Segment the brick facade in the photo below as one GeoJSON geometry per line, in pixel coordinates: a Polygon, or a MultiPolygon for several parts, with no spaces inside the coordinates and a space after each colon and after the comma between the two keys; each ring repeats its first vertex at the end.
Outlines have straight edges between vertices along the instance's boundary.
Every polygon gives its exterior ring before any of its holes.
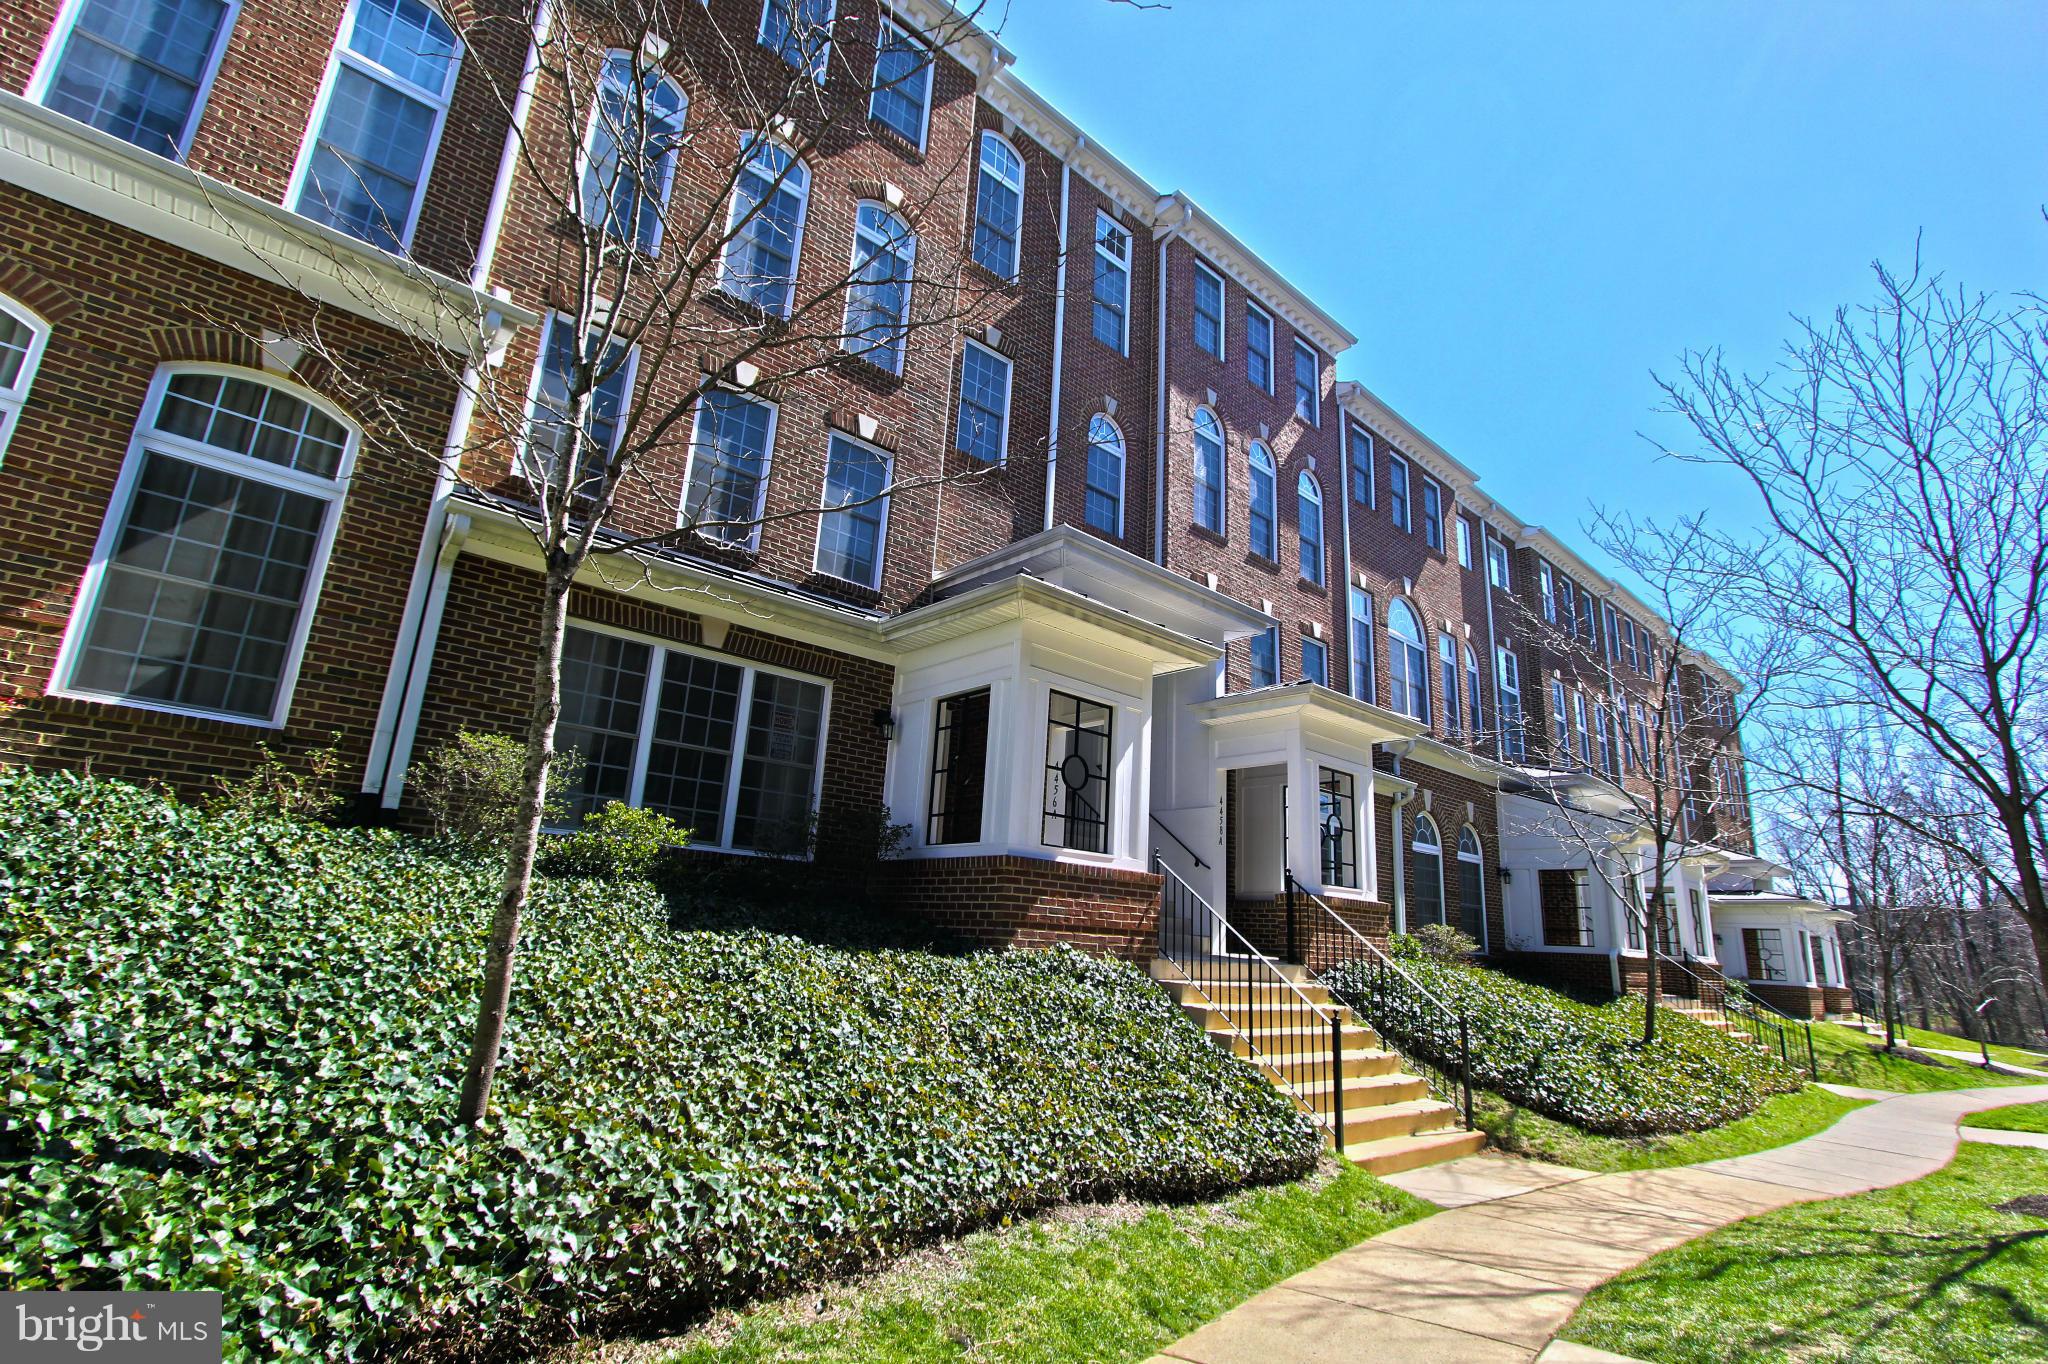
{"type": "Polygon", "coordinates": [[[1144,965],[1157,956],[1160,877],[1148,872],[1116,871],[1011,855],[1000,856],[911,859],[885,865],[884,883],[894,908],[922,917],[969,943],[991,948],[1042,947],[1065,942],[1090,952],[1144,965]]]}

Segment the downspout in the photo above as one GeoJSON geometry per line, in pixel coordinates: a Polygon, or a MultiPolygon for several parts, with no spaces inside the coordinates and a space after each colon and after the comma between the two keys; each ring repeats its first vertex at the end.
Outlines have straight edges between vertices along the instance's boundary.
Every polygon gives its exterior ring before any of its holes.
{"type": "MultiPolygon", "coordinates": [[[[1062,397],[1063,359],[1068,287],[1071,160],[1062,157],[1059,217],[1059,246],[1053,327],[1052,370],[1050,389],[1050,416],[1045,470],[1044,529],[1051,530],[1055,523],[1055,498],[1062,397]]],[[[1074,149],[1077,153],[1086,143],[1085,138],[1078,138],[1074,149]]]]}
{"type": "Polygon", "coordinates": [[[1162,567],[1166,567],[1167,413],[1167,357],[1168,313],[1167,253],[1170,242],[1183,231],[1193,215],[1193,203],[1182,199],[1180,220],[1169,228],[1155,229],[1158,252],[1155,281],[1157,298],[1154,470],[1155,474],[1153,559],[1162,567]]]}
{"type": "MultiPolygon", "coordinates": [[[[473,418],[476,390],[481,383],[479,362],[473,356],[465,366],[453,406],[420,543],[365,770],[362,793],[377,796],[380,809],[394,809],[402,792],[405,770],[410,758],[411,737],[438,636],[440,614],[453,561],[442,566],[448,504],[456,485],[459,458],[473,418]]],[[[531,36],[469,282],[476,291],[486,290],[508,211],[520,147],[538,83],[542,50],[551,32],[552,4],[546,0],[536,8],[531,36]]],[[[485,365],[496,363],[489,354],[493,338],[485,337],[485,365]]]]}

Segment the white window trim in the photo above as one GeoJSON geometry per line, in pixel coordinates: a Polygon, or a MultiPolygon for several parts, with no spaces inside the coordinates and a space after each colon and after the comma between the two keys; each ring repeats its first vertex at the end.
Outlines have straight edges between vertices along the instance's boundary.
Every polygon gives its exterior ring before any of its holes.
{"type": "MultiPolygon", "coordinates": [[[[86,0],[64,0],[51,26],[40,56],[24,92],[26,98],[38,104],[44,104],[57,71],[69,46],[86,0]]],[[[193,105],[177,143],[175,160],[183,161],[187,155],[210,98],[210,93],[239,15],[240,0],[228,0],[219,31],[195,91],[193,105]]]]}
{"type": "Polygon", "coordinates": [[[824,522],[831,510],[819,516],[811,569],[816,575],[872,591],[879,590],[886,558],[894,471],[894,454],[885,448],[833,427],[829,430],[825,466],[820,482],[822,507],[830,479],[830,441],[843,440],[880,456],[884,464],[883,491],[876,500],[880,505],[874,572],[870,581],[849,580],[822,567],[822,555],[824,522]]]}
{"type": "Polygon", "coordinates": [[[750,849],[732,847],[732,827],[736,821],[738,786],[745,761],[746,736],[758,674],[768,674],[819,686],[823,691],[817,767],[811,794],[811,813],[819,809],[825,772],[828,765],[834,695],[831,679],[582,619],[571,616],[567,627],[642,644],[652,648],[625,802],[634,808],[642,808],[648,759],[651,749],[655,715],[665,672],[665,651],[685,654],[741,668],[743,676],[736,710],[735,743],[726,777],[718,842],[709,842],[700,835],[692,838],[691,845],[741,856],[782,856],[750,849]]]}
{"type": "Polygon", "coordinates": [[[1537,565],[1537,574],[1542,614],[1546,622],[1556,624],[1558,620],[1558,611],[1555,573],[1547,560],[1539,558],[1537,565]]]}
{"type": "Polygon", "coordinates": [[[986,174],[1014,192],[1017,196],[1019,213],[1017,231],[1012,241],[1012,269],[1006,274],[989,270],[995,277],[1014,283],[1021,277],[1024,191],[1024,159],[1009,139],[993,129],[984,129],[976,143],[975,199],[970,209],[968,259],[979,268],[988,270],[987,266],[974,258],[972,243],[973,233],[979,221],[979,199],[982,176],[986,174]],[[984,147],[991,141],[1006,149],[1015,160],[1019,168],[1018,180],[1013,183],[988,169],[983,159],[984,147]]]}
{"type": "Polygon", "coordinates": [[[1192,459],[1190,485],[1194,493],[1194,524],[1214,534],[1228,536],[1228,480],[1227,475],[1228,445],[1223,424],[1212,409],[1204,405],[1197,407],[1190,423],[1192,459]],[[1205,481],[1200,477],[1201,461],[1199,454],[1200,432],[1200,418],[1205,415],[1209,418],[1216,441],[1216,492],[1217,524],[1211,526],[1201,516],[1201,492],[1205,481]]]}
{"type": "MultiPolygon", "coordinates": [[[[558,323],[573,327],[576,319],[558,311],[544,316],[537,332],[537,353],[522,410],[524,421],[512,441],[513,450],[511,473],[516,477],[529,480],[546,478],[546,471],[528,462],[527,431],[533,420],[547,363],[551,328],[558,323]]],[[[612,345],[626,345],[627,355],[623,370],[622,403],[611,448],[605,452],[607,465],[616,453],[619,441],[623,438],[637,378],[639,346],[616,339],[612,345]]]]}
{"type": "Polygon", "coordinates": [[[907,219],[886,203],[876,200],[861,200],[856,203],[849,268],[849,284],[842,326],[842,351],[893,376],[900,377],[906,366],[918,238],[907,219]],[[906,276],[903,285],[901,326],[894,345],[886,350],[890,363],[882,363],[875,358],[876,347],[871,344],[867,350],[856,352],[853,348],[856,340],[853,313],[855,290],[851,282],[855,279],[861,262],[862,234],[859,219],[860,209],[872,207],[888,216],[902,227],[907,249],[899,258],[903,260],[906,276]]]}
{"type": "Polygon", "coordinates": [[[1407,533],[1413,534],[1416,511],[1414,503],[1416,492],[1413,472],[1406,459],[1396,454],[1388,453],[1387,460],[1390,477],[1390,497],[1393,525],[1407,533]],[[1392,497],[1393,471],[1397,467],[1402,473],[1403,495],[1397,500],[1392,497]]]}
{"type": "MultiPolygon", "coordinates": [[[[927,149],[936,61],[930,45],[909,25],[884,7],[881,20],[882,27],[902,35],[908,44],[921,50],[926,55],[923,67],[923,93],[920,100],[922,120],[915,146],[920,153],[927,149]]],[[[869,120],[899,135],[900,131],[877,118],[874,110],[874,100],[881,84],[880,63],[884,43],[876,44],[876,63],[870,84],[869,120]]]]}
{"type": "Polygon", "coordinates": [[[1445,550],[1445,501],[1442,485],[1434,478],[1424,473],[1422,477],[1422,517],[1423,533],[1426,546],[1440,553],[1445,550]],[[1431,538],[1432,525],[1435,529],[1434,542],[1431,538]],[[1430,509],[1433,503],[1435,509],[1433,517],[1430,509]]]}
{"type": "MultiPolygon", "coordinates": [[[[1460,864],[1472,864],[1478,866],[1480,870],[1478,881],[1480,892],[1479,918],[1481,930],[1480,940],[1482,952],[1490,951],[1490,934],[1483,840],[1475,826],[1469,823],[1460,826],[1460,835],[1455,848],[1455,860],[1460,864]],[[1467,831],[1471,833],[1479,852],[1469,855],[1463,850],[1464,835],[1467,831]]],[[[1460,881],[1460,916],[1462,921],[1462,897],[1463,883],[1461,874],[1460,881]]]]}
{"type": "MultiPolygon", "coordinates": [[[[1361,442],[1364,449],[1364,484],[1367,496],[1363,503],[1370,509],[1377,509],[1377,455],[1375,438],[1368,428],[1356,422],[1346,422],[1348,448],[1347,453],[1354,469],[1360,467],[1357,462],[1361,442]]],[[[1349,496],[1348,487],[1346,491],[1347,500],[1357,501],[1349,496]]]]}
{"type": "Polygon", "coordinates": [[[1461,513],[1453,512],[1450,519],[1453,526],[1453,538],[1455,550],[1455,559],[1464,571],[1472,571],[1474,567],[1474,556],[1472,552],[1472,537],[1469,520],[1461,513]]]}
{"type": "Polygon", "coordinates": [[[1426,725],[1432,724],[1430,675],[1433,669],[1428,642],[1428,631],[1421,614],[1404,596],[1394,596],[1389,599],[1386,616],[1386,630],[1390,672],[1390,703],[1394,700],[1392,687],[1394,650],[1398,648],[1414,648],[1420,657],[1419,678],[1414,671],[1409,675],[1411,705],[1419,704],[1419,710],[1395,711],[1426,725]],[[1403,608],[1416,629],[1416,637],[1412,640],[1394,630],[1394,610],[1397,604],[1403,608]]]}
{"type": "MultiPolygon", "coordinates": [[[[1120,539],[1125,535],[1125,511],[1128,482],[1129,447],[1121,426],[1105,413],[1099,412],[1091,416],[1089,437],[1086,448],[1091,454],[1096,444],[1093,435],[1094,422],[1098,419],[1107,423],[1116,436],[1118,444],[1118,483],[1116,491],[1116,523],[1115,536],[1120,539]]],[[[1090,488],[1084,456],[1083,481],[1084,500],[1083,511],[1083,525],[1090,529],[1102,530],[1086,520],[1085,494],[1090,488]]]]}
{"type": "MultiPolygon", "coordinates": [[[[773,145],[789,157],[789,166],[769,183],[770,193],[791,187],[800,199],[790,249],[790,275],[784,287],[783,306],[776,310],[761,310],[786,321],[792,315],[797,282],[800,275],[803,238],[807,226],[812,176],[809,165],[777,137],[757,131],[742,133],[740,175],[735,176],[730,197],[719,263],[719,287],[722,292],[750,306],[760,306],[744,296],[730,260],[739,239],[736,235],[741,218],[739,181],[759,144],[773,145]]],[[[760,218],[757,204],[756,221],[760,218]]]]}
{"type": "Polygon", "coordinates": [[[308,389],[258,371],[220,364],[178,363],[161,365],[152,378],[135,425],[51,673],[49,694],[152,712],[193,716],[264,729],[282,729],[288,716],[360,446],[360,430],[338,408],[308,389]],[[127,522],[146,452],[152,446],[179,460],[320,498],[328,504],[317,543],[308,564],[306,588],[287,650],[270,716],[261,718],[87,690],[71,684],[121,531],[127,522]],[[319,477],[159,431],[151,425],[172,377],[181,374],[208,374],[258,382],[308,403],[343,427],[348,437],[333,477],[319,477]]]}
{"type": "Polygon", "coordinates": [[[1347,660],[1351,669],[1352,695],[1359,700],[1372,703],[1376,694],[1376,672],[1373,645],[1374,639],[1373,596],[1366,589],[1353,585],[1347,590],[1347,660]],[[1364,659],[1357,658],[1357,633],[1361,623],[1365,629],[1367,647],[1364,659]],[[1358,694],[1359,662],[1363,662],[1364,695],[1358,694]],[[1358,611],[1362,604],[1363,614],[1358,611]]]}
{"type": "Polygon", "coordinates": [[[1314,576],[1302,575],[1316,587],[1324,587],[1327,577],[1328,541],[1324,499],[1321,493],[1319,481],[1311,474],[1304,470],[1297,480],[1297,541],[1305,541],[1301,534],[1301,504],[1313,506],[1316,510],[1317,532],[1315,542],[1314,576]]]}
{"type": "MultiPolygon", "coordinates": [[[[1217,351],[1213,353],[1213,358],[1220,362],[1227,362],[1228,356],[1227,336],[1228,294],[1225,278],[1222,273],[1209,265],[1206,261],[1196,258],[1194,264],[1197,274],[1208,276],[1216,286],[1218,305],[1216,318],[1217,338],[1217,351]]],[[[1193,318],[1197,315],[1194,305],[1195,295],[1191,293],[1190,303],[1191,339],[1193,318]]],[[[1208,353],[1196,339],[1196,348],[1204,354],[1208,353]]]]}
{"type": "Polygon", "coordinates": [[[1283,656],[1280,650],[1279,626],[1275,623],[1268,626],[1252,639],[1262,638],[1270,642],[1273,664],[1271,681],[1261,682],[1254,677],[1250,677],[1250,664],[1248,659],[1248,677],[1252,688],[1279,685],[1283,674],[1283,656]]]}
{"type": "Polygon", "coordinates": [[[455,42],[443,91],[437,93],[421,88],[350,51],[348,44],[362,0],[349,0],[334,40],[323,79],[306,128],[285,200],[295,213],[306,191],[312,160],[326,120],[334,89],[344,64],[372,79],[434,108],[435,116],[399,244],[401,249],[409,249],[432,178],[453,94],[467,50],[455,26],[432,0],[423,0],[447,24],[455,42]]]}
{"type": "MultiPolygon", "coordinates": [[[[1276,353],[1277,332],[1272,313],[1247,297],[1246,304],[1247,318],[1255,312],[1266,324],[1267,344],[1266,352],[1267,364],[1267,380],[1263,386],[1254,384],[1255,388],[1263,387],[1263,391],[1270,395],[1276,394],[1277,374],[1277,357],[1276,353]]],[[[1247,350],[1248,358],[1252,351],[1249,340],[1248,327],[1247,350]]],[[[1251,382],[1248,375],[1247,382],[1251,382]]]]}
{"type": "Polygon", "coordinates": [[[1508,546],[1483,526],[1482,534],[1486,551],[1488,582],[1490,588],[1508,592],[1512,592],[1512,561],[1508,546]],[[1492,577],[1495,551],[1499,554],[1500,576],[1497,581],[1492,577]]]}
{"type": "MultiPolygon", "coordinates": [[[[775,467],[775,445],[779,430],[780,403],[741,389],[718,384],[718,389],[767,408],[769,414],[764,446],[763,465],[758,482],[745,545],[705,533],[705,538],[724,548],[755,555],[758,551],[768,486],[775,467]]],[[[690,527],[688,504],[701,442],[697,434],[703,406],[701,398],[691,416],[689,455],[683,475],[677,524],[679,529],[690,527]]]]}
{"type": "Polygon", "coordinates": [[[1506,740],[1511,724],[1522,726],[1521,755],[1512,761],[1526,762],[1526,720],[1522,712],[1519,660],[1508,646],[1497,645],[1495,651],[1496,723],[1500,738],[1497,749],[1504,761],[1508,759],[1506,740]],[[1512,686],[1509,681],[1510,671],[1513,675],[1512,686]],[[1511,696],[1514,704],[1508,704],[1511,696]]]}
{"type": "Polygon", "coordinates": [[[4,463],[5,454],[17,429],[51,331],[49,323],[12,297],[0,293],[0,311],[25,326],[29,332],[28,346],[20,369],[11,385],[0,389],[0,463],[4,463]]]}
{"type": "MultiPolygon", "coordinates": [[[[813,58],[810,74],[818,85],[826,83],[832,46],[832,31],[836,24],[836,0],[827,0],[826,15],[822,25],[826,33],[825,41],[813,58]]],[[[787,61],[779,49],[769,45],[767,33],[767,20],[776,0],[764,0],[756,36],[757,44],[775,52],[780,59],[787,61]]],[[[784,0],[792,8],[802,0],[784,0]]],[[[791,70],[802,70],[796,63],[788,63],[791,70]]]]}
{"type": "MultiPolygon", "coordinates": [[[[1133,326],[1131,304],[1133,288],[1133,264],[1135,256],[1135,239],[1130,230],[1105,211],[1097,210],[1094,256],[1121,268],[1123,281],[1121,308],[1122,322],[1120,344],[1116,353],[1129,357],[1133,326]],[[1124,238],[1125,249],[1121,259],[1106,248],[1100,230],[1105,223],[1124,238]]],[[[1090,303],[1092,309],[1096,301],[1091,273],[1090,303]]],[[[1095,335],[1091,321],[1091,335],[1099,342],[1101,337],[1095,335]]]]}
{"type": "Polygon", "coordinates": [[[1278,549],[1280,545],[1277,482],[1277,464],[1268,446],[1262,441],[1254,440],[1247,446],[1247,525],[1248,545],[1251,555],[1278,565],[1278,549]],[[1271,492],[1268,519],[1271,540],[1270,553],[1262,552],[1252,538],[1252,511],[1256,504],[1255,492],[1257,480],[1262,471],[1267,478],[1271,492]],[[1260,465],[1258,457],[1264,454],[1264,466],[1260,465]]]}
{"type": "Polygon", "coordinates": [[[1308,677],[1306,664],[1309,650],[1313,649],[1319,651],[1322,657],[1322,675],[1318,685],[1329,686],[1329,651],[1326,642],[1303,635],[1300,642],[1300,649],[1302,660],[1301,672],[1303,681],[1317,681],[1308,677]]]}
{"type": "MultiPolygon", "coordinates": [[[[993,357],[1003,365],[1005,374],[1004,403],[998,445],[998,456],[994,467],[1007,467],[1007,446],[1013,403],[1015,362],[1000,352],[970,338],[963,338],[964,347],[981,351],[993,357]]],[[[957,428],[960,421],[960,408],[964,400],[959,394],[964,385],[964,352],[963,348],[963,364],[957,373],[952,417],[957,428]]],[[[959,432],[955,430],[954,452],[972,459],[976,457],[958,448],[959,432]]]]}
{"type": "Polygon", "coordinates": [[[1315,377],[1312,389],[1311,413],[1306,419],[1311,426],[1320,429],[1321,425],[1321,352],[1298,335],[1294,339],[1293,353],[1296,358],[1297,371],[1300,356],[1307,355],[1313,362],[1315,377]]]}
{"type": "MultiPolygon", "coordinates": [[[[651,257],[658,256],[666,234],[666,217],[671,201],[676,169],[681,153],[680,147],[671,155],[656,201],[659,207],[654,220],[654,241],[644,246],[639,243],[637,218],[624,238],[613,236],[612,240],[632,250],[651,257]]],[[[590,117],[576,156],[574,172],[579,194],[591,161],[591,152],[602,117],[602,92],[611,82],[610,75],[614,59],[625,57],[631,63],[634,53],[623,49],[612,49],[606,52],[600,76],[598,98],[593,99],[590,117]]],[[[673,90],[681,102],[673,120],[679,132],[686,129],[690,105],[688,93],[679,82],[664,72],[649,70],[648,74],[673,90]]],[[[622,92],[630,103],[638,98],[633,91],[622,86],[622,92]]],[[[584,221],[590,225],[591,204],[584,203],[584,221]]]]}

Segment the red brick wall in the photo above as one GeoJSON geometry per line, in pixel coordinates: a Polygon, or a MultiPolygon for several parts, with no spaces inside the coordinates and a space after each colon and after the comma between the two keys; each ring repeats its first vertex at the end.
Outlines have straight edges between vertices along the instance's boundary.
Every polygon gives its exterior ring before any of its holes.
{"type": "MultiPolygon", "coordinates": [[[[1284,897],[1233,898],[1230,905],[1230,922],[1256,950],[1284,961],[1298,961],[1319,972],[1360,954],[1354,939],[1305,897],[1297,900],[1294,951],[1288,951],[1287,905],[1284,897]]],[[[1384,949],[1391,933],[1392,907],[1385,903],[1340,896],[1321,897],[1343,921],[1384,949]]]]}
{"type": "Polygon", "coordinates": [[[1821,1018],[1830,1008],[1823,989],[1778,983],[1746,982],[1746,988],[1765,1003],[1781,1012],[1796,1018],[1821,1018]]]}
{"type": "MultiPolygon", "coordinates": [[[[765,663],[817,677],[832,684],[820,805],[823,811],[855,811],[882,802],[887,748],[869,720],[875,709],[888,707],[894,671],[885,664],[796,642],[737,625],[729,628],[722,650],[705,650],[700,620],[689,612],[578,587],[571,602],[572,621],[618,628],[745,661],[765,663]]],[[[507,645],[529,637],[537,614],[538,577],[492,560],[460,558],[453,574],[415,746],[417,758],[463,728],[516,735],[522,732],[529,689],[520,654],[507,655],[507,645]]]]}
{"type": "Polygon", "coordinates": [[[1507,952],[1496,957],[1496,963],[1516,977],[1584,998],[1605,999],[1615,997],[1609,957],[1603,952],[1507,952]]]}
{"type": "Polygon", "coordinates": [[[1160,878],[1154,873],[1092,868],[1013,855],[911,859],[884,864],[884,898],[895,909],[919,915],[974,944],[990,948],[1041,947],[1066,942],[1089,952],[1144,965],[1157,955],[1160,878]]]}
{"type": "MultiPolygon", "coordinates": [[[[1504,899],[1499,877],[1498,803],[1491,787],[1468,777],[1431,767],[1412,759],[1402,763],[1400,774],[1419,788],[1404,808],[1400,831],[1404,896],[1411,928],[1426,922],[1416,908],[1416,857],[1412,846],[1415,815],[1424,811],[1423,792],[1429,792],[1429,815],[1438,826],[1442,844],[1443,887],[1446,923],[1460,926],[1457,845],[1460,829],[1469,822],[1479,837],[1482,853],[1482,887],[1484,891],[1487,931],[1482,947],[1497,953],[1505,949],[1504,899]]],[[[1391,842],[1381,842],[1380,873],[1384,892],[1392,873],[1391,842]]],[[[1381,827],[1382,838],[1391,838],[1391,831],[1381,827]]],[[[1382,767],[1391,766],[1391,760],[1382,759],[1382,767]]]]}
{"type": "MultiPolygon", "coordinates": [[[[161,780],[187,793],[254,765],[265,742],[287,756],[337,741],[352,780],[367,751],[433,480],[432,465],[404,447],[406,440],[437,449],[445,433],[451,394],[401,340],[360,319],[323,308],[318,324],[330,344],[350,356],[407,421],[405,442],[374,426],[367,432],[345,500],[286,725],[282,729],[162,714],[111,703],[53,698],[43,694],[152,377],[161,363],[189,358],[260,365],[255,336],[282,317],[308,324],[315,310],[276,287],[12,187],[0,187],[0,288],[43,313],[53,323],[50,341],[0,471],[0,612],[0,693],[20,703],[0,717],[0,756],[51,766],[84,767],[136,780],[161,780]]],[[[348,396],[307,376],[346,412],[348,396]]]]}

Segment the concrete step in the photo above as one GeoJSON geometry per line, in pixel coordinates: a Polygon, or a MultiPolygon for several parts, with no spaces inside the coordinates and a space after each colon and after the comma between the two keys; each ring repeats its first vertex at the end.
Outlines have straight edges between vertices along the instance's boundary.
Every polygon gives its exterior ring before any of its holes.
{"type": "Polygon", "coordinates": [[[1283,999],[1296,1002],[1303,1000],[1321,1007],[1328,1007],[1332,1002],[1328,988],[1313,982],[1284,982],[1277,977],[1255,983],[1175,980],[1159,982],[1178,1003],[1208,1002],[1226,1008],[1249,1003],[1253,1004],[1283,999]]]}
{"type": "Polygon", "coordinates": [[[1445,1162],[1476,1153],[1485,1146],[1485,1132],[1450,1129],[1346,1143],[1344,1154],[1352,1163],[1374,1175],[1385,1175],[1445,1162]]]}
{"type": "MultiPolygon", "coordinates": [[[[1351,1122],[1394,1108],[1430,1100],[1428,1082],[1404,1071],[1389,1074],[1345,1079],[1342,1088],[1348,1133],[1351,1122]]],[[[1332,1113],[1336,1087],[1326,1080],[1295,1082],[1290,1091],[1311,1111],[1322,1114],[1332,1113]]]]}
{"type": "MultiPolygon", "coordinates": [[[[1398,1053],[1380,1048],[1362,1048],[1343,1052],[1340,1058],[1341,1072],[1346,1078],[1386,1075],[1402,1070],[1403,1062],[1398,1053]]],[[[1297,1083],[1328,1071],[1327,1052],[1298,1052],[1270,1058],[1258,1064],[1269,1076],[1297,1083]]]]}
{"type": "MultiPolygon", "coordinates": [[[[1192,999],[1181,1001],[1181,1007],[1189,1018],[1205,1030],[1224,1028],[1255,1032],[1273,1029],[1320,1026],[1327,1032],[1327,1018],[1318,1018],[1314,1012],[1303,1006],[1266,1000],[1227,1006],[1192,999]]],[[[1350,1010],[1340,1006],[1325,1006],[1323,1013],[1334,1012],[1346,1027],[1355,1026],[1355,1020],[1350,1010]]]]}
{"type": "MultiPolygon", "coordinates": [[[[1457,1125],[1459,1118],[1457,1110],[1451,1105],[1430,1098],[1416,1098],[1356,1109],[1347,1104],[1345,1115],[1345,1137],[1347,1146],[1389,1137],[1409,1136],[1457,1125]]],[[[1327,1105],[1319,1105],[1314,1112],[1327,1113],[1327,1105]]],[[[1330,1132],[1325,1127],[1325,1142],[1330,1140],[1330,1132]]]]}
{"type": "MultiPolygon", "coordinates": [[[[1150,966],[1151,977],[1161,982],[1195,980],[1227,981],[1241,978],[1249,957],[1190,962],[1185,968],[1169,960],[1155,957],[1150,966]]],[[[1305,965],[1267,960],[1267,966],[1288,979],[1298,982],[1309,982],[1312,978],[1305,965]]]]}
{"type": "MultiPolygon", "coordinates": [[[[1327,1052],[1331,1045],[1329,1029],[1325,1026],[1302,1028],[1260,1028],[1248,1034],[1220,1024],[1207,1030],[1210,1040],[1240,1056],[1252,1056],[1254,1051],[1268,1057],[1287,1057],[1302,1053],[1327,1052]]],[[[1381,1039],[1369,1029],[1349,1025],[1341,1030],[1339,1041],[1339,1052],[1381,1048],[1381,1039]]]]}

